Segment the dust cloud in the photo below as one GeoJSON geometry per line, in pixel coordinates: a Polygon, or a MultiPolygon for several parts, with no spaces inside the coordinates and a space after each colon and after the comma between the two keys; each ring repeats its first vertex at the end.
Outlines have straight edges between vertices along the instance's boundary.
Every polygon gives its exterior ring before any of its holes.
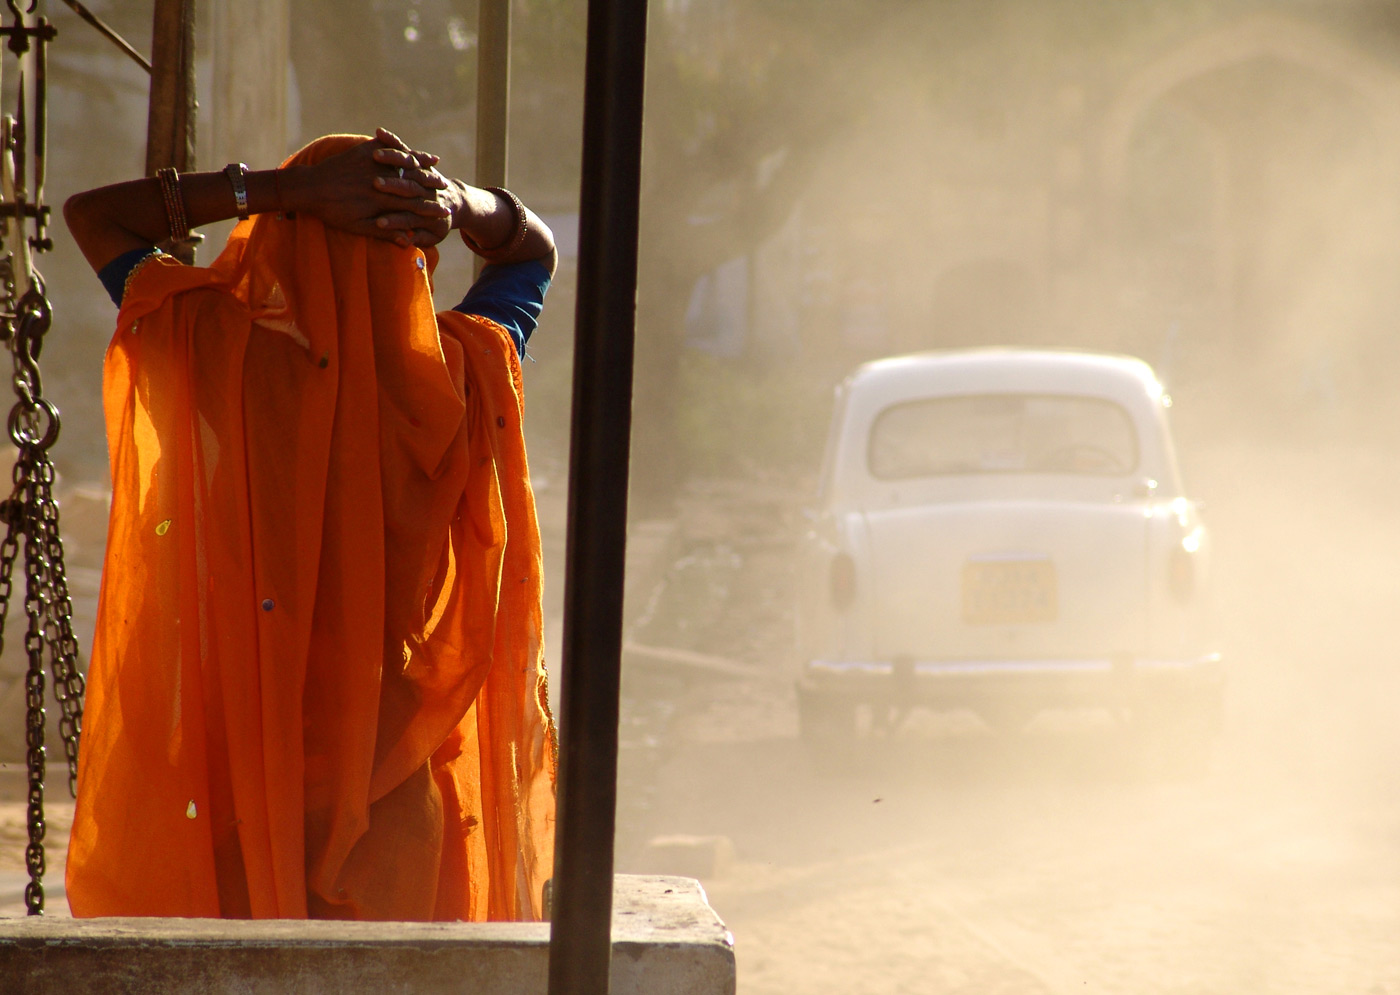
{"type": "MultiPolygon", "coordinates": [[[[711,156],[758,166],[728,189],[763,232],[728,229],[732,244],[700,249],[711,220],[651,233],[650,251],[686,255],[713,285],[747,296],[741,308],[692,296],[676,432],[686,451],[666,561],[629,601],[631,619],[619,856],[622,869],[698,873],[736,937],[741,992],[1400,992],[1400,804],[1396,606],[1400,605],[1397,419],[1400,124],[1392,97],[1400,83],[1400,21],[1376,4],[1217,3],[1115,7],[1089,4],[875,5],[867,23],[829,35],[805,25],[790,44],[817,46],[812,74],[770,88],[793,122],[771,179],[774,148],[717,147],[711,156]],[[834,381],[861,360],[906,351],[996,344],[1087,348],[1141,355],[1167,383],[1187,494],[1200,501],[1215,544],[1215,596],[1228,677],[1225,727],[1202,777],[1166,777],[1137,763],[1130,736],[1093,716],[1046,716],[1018,735],[993,734],[972,717],[915,715],[895,733],[865,742],[843,777],[815,774],[796,737],[793,544],[804,529],[834,381]],[[752,677],[665,664],[657,645],[750,666],[752,677]],[[724,271],[746,259],[743,282],[724,271]]],[[[729,10],[747,52],[764,46],[757,2],[729,10]]],[[[693,181],[717,198],[709,172],[693,181]]]]}
{"type": "MultiPolygon", "coordinates": [[[[742,993],[1335,992],[1400,995],[1400,805],[1396,610],[1400,603],[1400,424],[1393,386],[1400,373],[1400,19],[1388,3],[1221,0],[907,2],[903,0],[654,0],[650,35],[621,793],[618,870],[697,874],[735,935],[742,993]],[[1079,347],[1141,355],[1168,385],[1187,494],[1202,501],[1215,546],[1215,589],[1228,677],[1225,727],[1204,777],[1177,779],[1139,770],[1121,733],[1089,718],[1041,722],[1019,736],[994,736],[974,720],[918,717],[896,735],[866,744],[853,773],[819,778],[796,739],[793,546],[806,525],[835,382],[859,361],[908,351],[994,344],[1079,347]]],[[[292,46],[298,143],[324,132],[392,125],[458,175],[470,174],[472,3],[326,3],[297,4],[292,46]]],[[[583,5],[519,2],[511,185],[541,213],[566,219],[576,209],[583,5]]],[[[52,198],[140,172],[145,78],[52,4],[68,52],[53,58],[52,198]]],[[[57,314],[48,383],[66,416],[59,466],[69,485],[101,487],[105,475],[98,382],[112,310],[60,231],[49,274],[57,314]]],[[[556,646],[562,569],[573,259],[565,258],[526,366],[528,429],[548,555],[551,641],[556,646]]],[[[151,4],[93,4],[131,39],[147,36],[151,4]]],[[[99,515],[69,559],[94,575],[102,547],[99,515]]],[[[466,265],[444,263],[439,304],[460,287],[466,265]]]]}

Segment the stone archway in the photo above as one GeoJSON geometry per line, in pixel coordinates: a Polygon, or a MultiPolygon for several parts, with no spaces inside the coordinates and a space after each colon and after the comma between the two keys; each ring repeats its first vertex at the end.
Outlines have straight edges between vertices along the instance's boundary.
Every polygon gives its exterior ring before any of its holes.
{"type": "Polygon", "coordinates": [[[1348,363],[1359,377],[1384,354],[1382,329],[1400,314],[1400,298],[1390,292],[1387,267],[1400,268],[1400,255],[1382,231],[1400,225],[1400,194],[1389,180],[1400,168],[1400,73],[1317,28],[1276,15],[1255,15],[1221,27],[1169,51],[1130,77],[1102,117],[1097,132],[1103,199],[1104,286],[1140,304],[1137,333],[1153,343],[1178,331],[1185,351],[1204,350],[1287,391],[1325,369],[1348,363]],[[1156,229],[1143,225],[1143,207],[1175,183],[1175,214],[1158,211],[1156,229]],[[1184,144],[1164,139],[1173,129],[1191,148],[1190,181],[1181,181],[1184,144]]]}
{"type": "Polygon", "coordinates": [[[1400,73],[1313,27],[1272,14],[1256,14],[1199,37],[1152,62],[1129,79],[1103,115],[1099,143],[1102,175],[1109,197],[1121,196],[1128,148],[1134,127],[1146,109],[1183,83],[1209,73],[1260,58],[1272,58],[1330,76],[1358,92],[1375,110],[1377,119],[1392,136],[1400,132],[1400,73]]]}

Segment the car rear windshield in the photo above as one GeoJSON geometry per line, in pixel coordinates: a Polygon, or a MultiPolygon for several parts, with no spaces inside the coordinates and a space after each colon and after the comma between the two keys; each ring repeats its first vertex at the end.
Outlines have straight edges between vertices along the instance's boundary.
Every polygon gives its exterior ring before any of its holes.
{"type": "Polygon", "coordinates": [[[902,403],[888,408],[876,418],[867,448],[869,472],[879,480],[896,480],[958,474],[1067,474],[1109,476],[1129,474],[1138,466],[1138,441],[1131,419],[1121,406],[1107,400],[1077,396],[1025,394],[993,394],[945,397],[902,403]]]}

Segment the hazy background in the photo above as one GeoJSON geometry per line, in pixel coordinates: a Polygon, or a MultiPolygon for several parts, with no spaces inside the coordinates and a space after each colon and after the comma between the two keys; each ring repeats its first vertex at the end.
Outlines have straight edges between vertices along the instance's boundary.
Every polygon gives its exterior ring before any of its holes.
{"type": "MultiPolygon", "coordinates": [[[[647,844],[666,833],[727,838],[734,856],[694,865],[737,937],[742,992],[1400,992],[1400,785],[1395,777],[1400,520],[1396,512],[1400,289],[1400,10],[1393,3],[1217,0],[915,2],[911,0],[652,0],[633,452],[634,587],[629,590],[629,639],[739,662],[758,676],[720,679],[629,660],[618,866],[684,871],[647,844]],[[1215,538],[1229,677],[1227,729],[1210,774],[1199,782],[1157,783],[1116,764],[1114,742],[1073,735],[938,751],[913,734],[865,775],[835,783],[814,778],[797,747],[790,681],[790,551],[825,437],[832,385],[858,361],[906,350],[1006,343],[1089,347],[1134,353],[1153,363],[1171,390],[1188,493],[1203,499],[1215,538]]],[[[443,0],[298,0],[292,24],[287,151],[322,133],[390,127],[471,178],[476,4],[443,0]]],[[[567,236],[577,210],[584,11],[582,0],[516,2],[510,185],[567,236]]],[[[51,63],[50,199],[141,172],[145,116],[144,74],[56,2],[48,4],[60,32],[51,63]]],[[[58,224],[46,259],[57,319],[44,357],[48,387],[65,414],[57,459],[68,483],[103,482],[99,365],[115,313],[58,224]]],[[[526,370],[531,450],[552,568],[547,587],[557,625],[574,264],[567,250],[526,370]]],[[[209,0],[201,5],[201,167],[220,168],[228,157],[212,150],[209,0]]],[[[89,5],[143,50],[149,49],[150,3],[95,0],[89,5]]],[[[468,280],[464,250],[448,245],[438,278],[440,306],[456,302],[468,280]]]]}
{"type": "MultiPolygon", "coordinates": [[[[651,5],[636,420],[638,510],[664,512],[686,475],[753,465],[799,473],[811,467],[833,381],[858,360],[895,351],[992,343],[1077,345],[1134,352],[1153,362],[1180,400],[1233,401],[1240,421],[1307,431],[1324,418],[1373,434],[1400,354],[1390,331],[1400,308],[1394,273],[1400,122],[1400,13],[1385,2],[910,2],[906,0],[657,0],[651,5]]],[[[476,4],[455,0],[299,0],[291,17],[287,151],[322,133],[393,126],[469,179],[474,121],[476,4]]],[[[585,6],[578,0],[518,0],[514,13],[510,183],[567,233],[576,214],[585,6]]],[[[53,51],[49,198],[139,173],[144,150],[145,74],[57,2],[49,2],[61,35],[53,51]]],[[[57,223],[58,250],[45,261],[61,312],[51,363],[76,379],[68,409],[92,393],[111,314],[57,223]]],[[[565,459],[573,261],[567,257],[535,351],[532,427],[541,459],[565,459]]],[[[217,168],[211,13],[213,0],[200,12],[201,166],[217,168]]],[[[149,49],[150,3],[98,2],[91,5],[140,48],[149,49]]],[[[102,452],[79,428],[65,440],[85,471],[102,452]]],[[[450,249],[440,289],[446,305],[465,275],[450,249]]],[[[202,256],[215,253],[223,232],[213,232],[202,256]]]]}

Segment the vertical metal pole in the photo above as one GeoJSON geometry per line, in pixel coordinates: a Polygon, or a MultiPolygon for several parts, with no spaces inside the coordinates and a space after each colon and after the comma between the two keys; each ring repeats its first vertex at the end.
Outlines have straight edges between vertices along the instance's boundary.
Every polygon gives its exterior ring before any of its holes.
{"type": "MultiPolygon", "coordinates": [[[[153,176],[160,167],[172,166],[183,172],[195,168],[196,118],[195,46],[195,0],[156,0],[153,15],[151,84],[149,93],[146,173],[153,176]]],[[[193,263],[195,240],[171,246],[173,253],[185,263],[193,263]]]]}
{"type": "Polygon", "coordinates": [[[292,0],[209,0],[212,16],[213,73],[212,94],[213,154],[220,165],[231,160],[244,161],[256,169],[276,167],[289,152],[289,144],[300,136],[291,135],[288,111],[290,31],[292,0]]]}
{"type": "Polygon", "coordinates": [[[510,0],[480,0],[478,15],[477,105],[475,182],[478,187],[506,185],[510,60],[510,0]]]}
{"type": "MultiPolygon", "coordinates": [[[[475,182],[478,187],[507,186],[510,55],[510,0],[479,0],[478,22],[477,104],[475,182]]],[[[479,275],[485,261],[477,256],[474,261],[475,272],[479,275]]]]}
{"type": "Polygon", "coordinates": [[[647,0],[589,0],[569,492],[569,510],[561,680],[561,745],[549,981],[549,995],[607,995],[610,969],[619,695],[633,354],[635,330],[638,219],[647,0]]]}

